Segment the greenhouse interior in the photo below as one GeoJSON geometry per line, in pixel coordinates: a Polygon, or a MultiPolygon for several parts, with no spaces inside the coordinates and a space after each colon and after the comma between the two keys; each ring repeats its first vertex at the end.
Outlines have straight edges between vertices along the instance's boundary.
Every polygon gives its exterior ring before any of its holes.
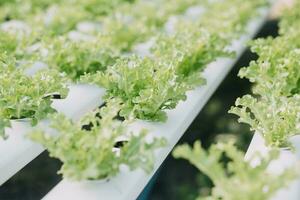
{"type": "Polygon", "coordinates": [[[0,0],[0,200],[225,200],[300,200],[300,0],[0,0]]]}

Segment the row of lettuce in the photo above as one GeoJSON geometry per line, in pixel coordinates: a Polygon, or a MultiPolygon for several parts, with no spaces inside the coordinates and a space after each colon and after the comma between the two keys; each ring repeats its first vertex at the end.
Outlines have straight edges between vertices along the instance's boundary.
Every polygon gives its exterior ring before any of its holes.
{"type": "Polygon", "coordinates": [[[300,22],[300,2],[296,1],[294,7],[286,11],[280,23],[280,35],[275,38],[257,39],[251,43],[251,50],[259,56],[258,61],[252,61],[249,66],[241,69],[239,73],[240,78],[248,78],[250,82],[254,84],[252,93],[237,99],[235,106],[231,108],[230,112],[239,116],[239,122],[250,124],[252,130],[262,135],[270,151],[268,155],[264,156],[258,154],[253,156],[250,160],[244,161],[245,154],[236,147],[234,142],[213,144],[207,151],[197,141],[192,148],[187,145],[183,145],[176,148],[173,154],[176,158],[183,158],[187,160],[205,174],[212,180],[214,186],[210,197],[199,197],[199,199],[217,199],[228,200],[249,199],[263,200],[272,199],[279,189],[286,187],[299,177],[299,165],[291,166],[281,173],[275,174],[271,174],[269,170],[270,163],[278,158],[282,148],[292,150],[291,137],[300,134],[300,98],[299,94],[300,90],[300,32],[299,28],[300,22]],[[258,158],[262,161],[254,166],[252,161],[258,158]],[[224,161],[225,157],[228,161],[224,168],[224,161]]]}
{"type": "Polygon", "coordinates": [[[225,49],[229,44],[243,34],[249,21],[258,14],[260,8],[268,3],[264,0],[243,1],[239,0],[209,1],[189,0],[157,0],[149,1],[137,0],[133,1],[117,0],[112,1],[74,0],[53,1],[47,0],[38,1],[27,0],[22,3],[16,0],[0,2],[1,21],[0,32],[0,66],[0,131],[5,138],[5,127],[9,127],[12,120],[27,118],[35,127],[41,119],[50,118],[51,130],[36,127],[30,138],[44,145],[53,157],[60,159],[63,163],[60,173],[66,178],[78,180],[87,179],[101,179],[111,177],[117,174],[123,165],[132,169],[141,168],[148,172],[153,168],[154,158],[154,150],[165,145],[166,141],[162,138],[150,138],[146,130],[136,132],[127,130],[128,124],[137,119],[165,122],[167,118],[165,110],[175,108],[178,103],[186,99],[186,92],[206,83],[201,74],[206,65],[220,57],[231,57],[235,54],[225,49]],[[51,108],[53,94],[59,94],[63,99],[68,93],[68,86],[75,83],[93,84],[106,89],[105,104],[99,109],[86,114],[83,118],[75,122],[51,108]]]}

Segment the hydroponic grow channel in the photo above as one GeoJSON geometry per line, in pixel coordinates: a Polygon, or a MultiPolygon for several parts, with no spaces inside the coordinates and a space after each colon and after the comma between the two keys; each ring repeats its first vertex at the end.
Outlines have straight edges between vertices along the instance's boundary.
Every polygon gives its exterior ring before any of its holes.
{"type": "MultiPolygon", "coordinates": [[[[136,199],[142,191],[181,137],[234,65],[246,48],[248,40],[251,40],[260,29],[264,23],[268,14],[269,8],[261,8],[259,16],[249,21],[246,32],[240,39],[233,41],[229,48],[238,54],[233,58],[220,58],[216,61],[208,65],[203,73],[206,80],[207,84],[187,93],[187,100],[179,103],[175,109],[167,111],[168,119],[166,123],[152,123],[139,120],[130,125],[129,129],[136,130],[147,128],[150,132],[150,137],[165,137],[168,145],[155,151],[155,163],[153,171],[148,174],[140,169],[131,171],[125,166],[122,166],[119,174],[113,178],[96,181],[80,181],[80,182],[64,180],[55,186],[43,199],[47,200],[64,199],[85,199],[94,200],[98,199],[113,200],[127,200],[136,199]]],[[[41,145],[35,143],[26,138],[26,135],[32,128],[29,123],[25,120],[16,120],[12,122],[12,127],[6,128],[6,132],[10,137],[6,140],[0,140],[0,185],[1,185],[45,150],[41,145]]],[[[89,111],[93,110],[103,104],[102,98],[105,94],[105,90],[91,85],[78,84],[69,86],[70,91],[66,99],[58,99],[54,100],[52,107],[74,120],[78,120],[82,116],[89,111]]],[[[246,155],[246,159],[257,151],[264,153],[268,151],[264,144],[263,139],[257,134],[255,134],[246,155]]],[[[283,189],[275,199],[281,199],[285,196],[292,200],[300,199],[298,190],[299,182],[295,181],[289,189],[283,189]]],[[[275,165],[281,169],[285,168],[284,163],[295,163],[299,159],[294,155],[283,153],[279,160],[275,165]]],[[[48,122],[46,119],[38,123],[41,127],[48,128],[48,122]]]]}

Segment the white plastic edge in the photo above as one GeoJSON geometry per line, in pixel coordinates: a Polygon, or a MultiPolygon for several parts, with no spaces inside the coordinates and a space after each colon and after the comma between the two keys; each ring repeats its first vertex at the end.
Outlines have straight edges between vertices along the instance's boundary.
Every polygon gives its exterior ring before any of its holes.
{"type": "Polygon", "coordinates": [[[141,170],[129,171],[125,168],[121,168],[121,172],[115,177],[107,181],[87,181],[75,182],[64,180],[55,186],[43,199],[48,200],[66,199],[79,200],[85,199],[94,200],[131,200],[136,199],[146,185],[176,144],[182,135],[189,126],[217,88],[246,48],[246,42],[250,40],[254,36],[264,23],[270,9],[264,8],[260,16],[250,22],[246,34],[232,44],[232,48],[239,54],[235,59],[221,58],[209,65],[204,72],[204,76],[207,80],[207,84],[187,93],[187,101],[179,103],[176,109],[168,111],[168,121],[165,123],[150,123],[140,121],[130,128],[137,130],[143,128],[149,129],[152,136],[162,136],[166,138],[168,142],[167,146],[156,151],[155,156],[156,160],[154,170],[149,174],[147,174],[141,170]]]}

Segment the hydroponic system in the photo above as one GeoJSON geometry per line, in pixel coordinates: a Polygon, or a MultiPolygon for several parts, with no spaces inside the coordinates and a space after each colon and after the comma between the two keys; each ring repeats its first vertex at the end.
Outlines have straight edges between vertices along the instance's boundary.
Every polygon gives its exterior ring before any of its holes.
{"type": "MultiPolygon", "coordinates": [[[[263,25],[274,1],[261,0],[112,0],[1,0],[0,6],[0,185],[4,183],[46,149],[50,155],[63,163],[59,173],[64,178],[43,199],[133,200],[137,198],[186,130],[234,65],[252,39],[263,25]]],[[[259,58],[240,70],[239,77],[248,79],[254,85],[252,93],[237,99],[236,103],[229,112],[239,116],[239,122],[248,124],[255,133],[246,155],[238,149],[233,142],[222,142],[212,145],[206,152],[198,141],[192,148],[187,145],[177,146],[173,152],[174,157],[187,159],[210,178],[214,185],[209,196],[198,199],[247,200],[265,200],[300,199],[299,163],[300,155],[300,101],[300,3],[296,1],[292,8],[286,11],[280,22],[280,35],[275,38],[258,39],[250,43],[251,49],[259,58]],[[225,157],[229,160],[226,166],[219,162],[225,157]]]]}

